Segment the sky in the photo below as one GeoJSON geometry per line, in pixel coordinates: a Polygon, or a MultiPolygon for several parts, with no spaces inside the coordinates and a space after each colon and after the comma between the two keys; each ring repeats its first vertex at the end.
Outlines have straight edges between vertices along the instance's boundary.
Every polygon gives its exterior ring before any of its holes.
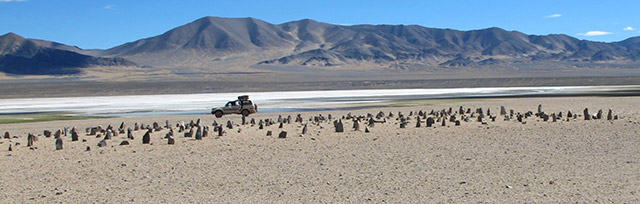
{"type": "Polygon", "coordinates": [[[273,0],[267,1],[219,0],[0,0],[0,35],[10,32],[29,38],[48,40],[75,46],[85,49],[107,49],[124,43],[158,35],[177,27],[206,16],[231,17],[252,17],[276,24],[307,18],[326,23],[345,25],[370,24],[415,25],[434,28],[447,28],[459,30],[471,30],[495,27],[536,35],[565,34],[581,39],[608,42],[619,41],[636,36],[640,36],[640,1],[634,0],[605,1],[599,0],[492,0],[421,0],[414,1],[406,0],[383,1],[371,0],[273,0]]]}

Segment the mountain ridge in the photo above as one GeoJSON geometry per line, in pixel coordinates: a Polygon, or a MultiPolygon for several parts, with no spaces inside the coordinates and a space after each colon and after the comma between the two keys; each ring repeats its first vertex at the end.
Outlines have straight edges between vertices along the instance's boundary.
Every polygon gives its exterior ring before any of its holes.
{"type": "Polygon", "coordinates": [[[134,66],[166,67],[176,69],[187,67],[205,69],[228,70],[255,65],[318,67],[351,67],[375,65],[384,69],[418,70],[427,68],[448,69],[452,67],[511,67],[516,68],[538,64],[552,64],[560,69],[564,67],[579,67],[588,64],[602,66],[616,66],[620,64],[640,64],[640,36],[610,43],[581,40],[564,34],[530,35],[517,31],[509,31],[496,27],[465,31],[450,29],[431,28],[418,25],[336,25],[305,19],[276,24],[253,18],[227,18],[210,16],[201,18],[158,35],[126,43],[104,50],[84,50],[77,47],[41,40],[25,39],[13,33],[3,35],[4,43],[0,40],[0,56],[5,56],[0,62],[6,66],[6,55],[33,57],[38,50],[55,50],[57,54],[62,55],[63,51],[96,58],[93,63],[75,63],[77,67],[98,64],[134,66]],[[15,50],[17,44],[25,49],[15,50]],[[95,63],[108,61],[112,63],[95,63]]]}

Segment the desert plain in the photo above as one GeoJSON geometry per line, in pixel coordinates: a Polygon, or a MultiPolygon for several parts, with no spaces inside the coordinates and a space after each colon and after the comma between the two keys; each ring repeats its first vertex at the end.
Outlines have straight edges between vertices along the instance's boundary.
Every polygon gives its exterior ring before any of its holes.
{"type": "Polygon", "coordinates": [[[0,203],[571,203],[640,203],[640,108],[640,97],[542,97],[538,98],[506,98],[406,101],[373,108],[321,112],[259,113],[250,115],[247,119],[262,120],[301,116],[304,122],[278,123],[259,129],[259,125],[241,124],[241,116],[229,114],[220,119],[210,115],[187,115],[91,119],[7,124],[0,124],[0,133],[10,132],[11,139],[0,139],[0,203]],[[143,144],[142,139],[147,130],[132,131],[134,139],[127,139],[126,133],[112,137],[103,148],[96,145],[104,138],[86,134],[85,129],[98,126],[133,127],[135,123],[149,125],[156,122],[163,126],[168,120],[174,131],[175,145],[169,145],[165,135],[170,131],[166,128],[150,133],[150,144],[143,144]],[[473,112],[478,108],[489,109],[496,120],[486,118],[487,124],[477,123],[476,116],[456,127],[455,122],[437,123],[427,128],[423,117],[421,127],[416,127],[418,113],[452,109],[456,112],[460,106],[473,112]],[[520,122],[514,117],[507,121],[500,114],[500,105],[516,113],[535,112],[540,104],[546,114],[563,112],[563,118],[553,122],[532,115],[520,122]],[[366,120],[361,121],[359,130],[353,130],[353,119],[343,118],[344,132],[337,132],[332,121],[344,117],[374,115],[383,112],[385,123],[377,123],[365,133],[366,120]],[[178,131],[175,125],[199,120],[210,129],[207,136],[197,140],[178,131]],[[77,127],[81,141],[72,141],[70,136],[61,136],[64,148],[56,151],[55,138],[42,135],[44,130],[54,131],[66,127],[77,127]],[[610,108],[618,120],[584,120],[582,112],[587,107],[592,115],[601,109],[606,113],[610,108]],[[211,125],[215,121],[223,126],[230,120],[234,125],[232,129],[225,127],[223,136],[218,136],[211,125]],[[38,135],[32,147],[27,147],[27,133],[38,135]],[[405,128],[400,128],[399,114],[403,114],[408,122],[405,128]],[[332,115],[333,119],[315,122],[311,118],[332,115]],[[568,119],[566,115],[569,110],[580,116],[568,119]],[[286,138],[278,138],[282,130],[287,132],[286,138]],[[128,141],[130,145],[119,145],[123,141],[128,141]],[[307,123],[307,133],[301,133],[307,123]]]}

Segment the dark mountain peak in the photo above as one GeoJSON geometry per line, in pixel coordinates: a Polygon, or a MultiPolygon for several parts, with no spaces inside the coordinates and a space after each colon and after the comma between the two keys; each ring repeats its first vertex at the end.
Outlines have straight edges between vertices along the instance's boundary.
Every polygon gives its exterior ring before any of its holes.
{"type": "Polygon", "coordinates": [[[1,36],[0,35],[0,40],[15,40],[13,41],[20,40],[24,40],[26,39],[21,36],[12,32],[10,32],[5,34],[1,36]]]}

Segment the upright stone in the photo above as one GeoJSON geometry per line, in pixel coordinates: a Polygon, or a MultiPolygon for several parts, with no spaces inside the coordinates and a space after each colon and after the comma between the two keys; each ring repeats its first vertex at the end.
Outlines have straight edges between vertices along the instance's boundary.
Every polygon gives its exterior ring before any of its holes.
{"type": "Polygon", "coordinates": [[[432,127],[435,122],[435,121],[432,117],[428,117],[426,121],[426,127],[432,127]]]}
{"type": "Polygon", "coordinates": [[[283,128],[283,122],[280,122],[279,127],[280,129],[283,128]]]}
{"type": "Polygon", "coordinates": [[[421,126],[422,121],[421,121],[420,117],[417,117],[416,124],[416,128],[420,128],[421,126]]]}
{"type": "Polygon", "coordinates": [[[79,134],[76,128],[74,127],[71,132],[71,135],[72,141],[78,141],[79,139],[79,134]]]}
{"type": "Polygon", "coordinates": [[[58,137],[55,142],[56,148],[56,150],[62,150],[63,148],[63,142],[62,138],[58,137]]]}
{"type": "Polygon", "coordinates": [[[538,112],[537,113],[539,114],[543,112],[542,109],[542,104],[539,104],[538,108],[538,112]]]}
{"type": "Polygon", "coordinates": [[[365,128],[365,133],[369,133],[370,131],[369,127],[367,125],[365,128]]]}
{"type": "Polygon", "coordinates": [[[584,120],[591,120],[591,114],[590,116],[588,108],[585,108],[583,112],[584,116],[584,120]]]}
{"type": "Polygon", "coordinates": [[[198,140],[202,140],[202,128],[203,127],[199,126],[198,127],[195,134],[195,139],[198,140]]]}
{"type": "Polygon", "coordinates": [[[359,131],[360,125],[359,120],[355,120],[353,126],[353,128],[355,131],[359,131]]]}
{"type": "Polygon", "coordinates": [[[127,131],[127,138],[130,139],[134,139],[134,137],[132,133],[132,129],[130,128],[128,128],[127,131]]]}
{"type": "Polygon", "coordinates": [[[442,124],[442,126],[446,126],[446,120],[443,119],[442,122],[441,126],[442,124]]]}
{"type": "Polygon", "coordinates": [[[455,122],[455,126],[460,126],[461,124],[459,120],[456,120],[455,122]]]}
{"type": "Polygon", "coordinates": [[[63,129],[59,129],[54,133],[54,137],[57,138],[61,137],[63,133],[62,130],[63,129]]]}
{"type": "Polygon", "coordinates": [[[8,131],[4,133],[4,138],[6,139],[10,139],[10,134],[8,131]]]}
{"type": "Polygon", "coordinates": [[[218,132],[218,136],[223,136],[223,130],[222,125],[219,125],[217,129],[218,130],[217,134],[218,132]]]}
{"type": "Polygon", "coordinates": [[[341,120],[339,120],[335,125],[335,131],[338,132],[344,132],[343,124],[341,120]]]}
{"type": "Polygon", "coordinates": [[[107,131],[105,135],[104,140],[110,140],[112,138],[113,134],[111,129],[107,129],[107,131]]]}
{"type": "Polygon", "coordinates": [[[148,130],[144,135],[142,138],[142,143],[145,144],[149,144],[150,142],[150,136],[151,130],[148,130]]]}
{"type": "Polygon", "coordinates": [[[30,133],[28,133],[27,140],[28,140],[27,143],[27,147],[29,147],[33,146],[33,144],[35,141],[35,135],[34,135],[30,133]]]}
{"type": "Polygon", "coordinates": [[[173,136],[170,136],[168,139],[168,145],[174,145],[175,144],[175,140],[173,136]]]}
{"type": "Polygon", "coordinates": [[[242,115],[242,123],[240,124],[245,125],[246,123],[246,119],[244,115],[242,115]]]}
{"type": "Polygon", "coordinates": [[[305,124],[302,130],[302,133],[300,134],[304,134],[302,135],[306,134],[308,129],[307,128],[307,124],[305,124]]]}
{"type": "Polygon", "coordinates": [[[266,136],[272,136],[272,131],[270,130],[268,130],[266,134],[266,136]]]}
{"type": "Polygon", "coordinates": [[[48,138],[52,136],[52,134],[50,130],[44,130],[43,135],[48,138]]]}
{"type": "Polygon", "coordinates": [[[191,137],[193,136],[193,132],[194,130],[192,126],[189,130],[190,131],[185,131],[184,133],[184,137],[191,137]]]}
{"type": "Polygon", "coordinates": [[[231,121],[229,119],[227,122],[227,126],[225,126],[229,129],[233,129],[233,125],[231,121]]]}
{"type": "Polygon", "coordinates": [[[602,119],[603,112],[602,109],[599,109],[599,110],[596,115],[596,119],[602,119]]]}
{"type": "Polygon", "coordinates": [[[502,115],[506,115],[507,114],[506,110],[504,106],[501,106],[500,109],[500,114],[502,115]]]}
{"type": "Polygon", "coordinates": [[[608,112],[607,116],[607,120],[613,120],[613,118],[612,109],[609,109],[608,112]]]}

